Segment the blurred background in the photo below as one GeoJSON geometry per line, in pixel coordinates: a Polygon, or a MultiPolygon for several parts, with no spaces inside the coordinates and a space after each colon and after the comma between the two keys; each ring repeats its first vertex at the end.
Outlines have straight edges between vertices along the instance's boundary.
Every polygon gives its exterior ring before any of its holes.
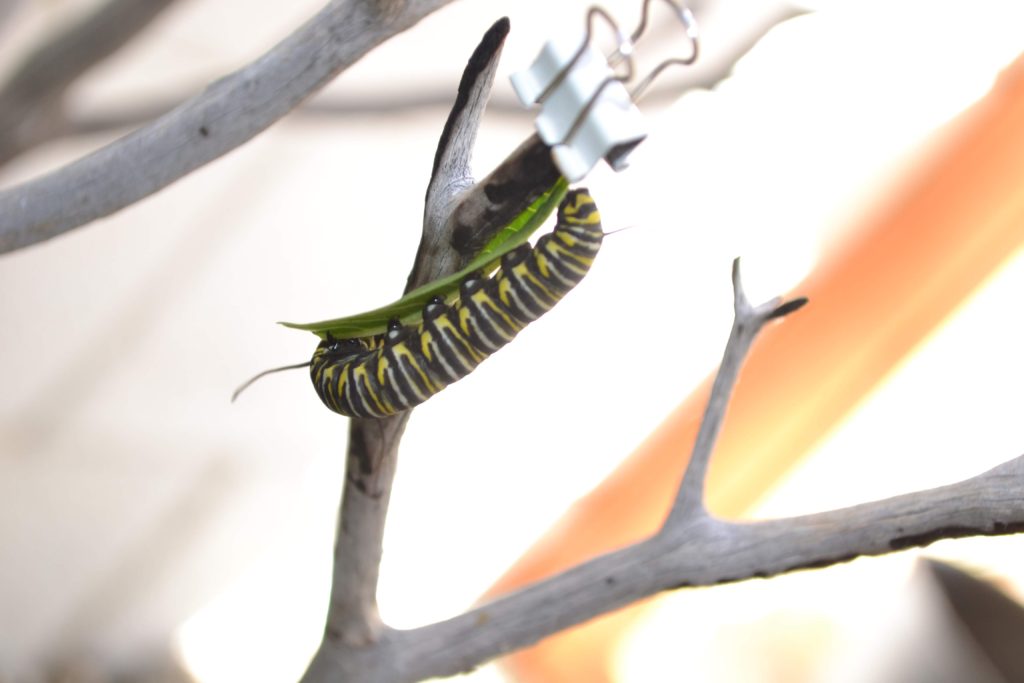
{"type": "MultiPolygon", "coordinates": [[[[1024,5],[1017,0],[873,0],[800,3],[709,0],[692,4],[703,33],[701,62],[662,79],[642,104],[651,132],[621,175],[600,167],[587,179],[609,230],[630,227],[609,238],[590,276],[557,308],[464,380],[414,412],[406,432],[386,535],[379,604],[388,624],[407,628],[451,616],[480,599],[642,535],[658,522],[683,463],[707,378],[719,359],[731,322],[730,262],[740,255],[751,299],[809,293],[812,305],[760,339],[732,407],[709,485],[713,511],[740,519],[801,514],[947,483],[981,472],[1024,451],[1020,404],[1024,220],[1024,5]]],[[[465,61],[490,23],[507,14],[513,23],[474,160],[482,177],[530,133],[533,119],[515,106],[507,75],[528,65],[545,39],[581,26],[587,3],[464,1],[450,5],[372,53],[296,112],[237,150],[118,215],[0,260],[0,681],[281,681],[297,679],[320,639],[348,422],[323,408],[302,372],[269,377],[231,405],[230,391],[258,369],[307,359],[315,338],[273,324],[353,314],[398,298],[415,252],[433,151],[465,61]]],[[[947,581],[913,551],[775,579],[671,594],[549,641],[500,667],[483,667],[467,681],[871,681],[1008,680],[949,603],[947,581]],[[927,652],[934,672],[913,658],[927,652]]],[[[0,166],[0,189],[46,172],[97,148],[262,54],[321,7],[312,0],[181,0],[66,92],[66,134],[42,141],[0,166]]],[[[0,0],[0,84],[39,44],[101,3],[83,0],[0,0]]],[[[1024,587],[1022,541],[1013,537],[942,542],[922,551],[995,583],[1012,600],[1024,587]]],[[[669,13],[656,4],[643,70],[685,45],[669,13]]],[[[628,28],[639,16],[639,1],[603,3],[628,28]]]]}

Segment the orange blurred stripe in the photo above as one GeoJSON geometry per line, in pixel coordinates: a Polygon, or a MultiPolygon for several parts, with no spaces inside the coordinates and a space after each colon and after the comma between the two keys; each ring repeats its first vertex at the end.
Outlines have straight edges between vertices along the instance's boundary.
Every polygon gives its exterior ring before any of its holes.
{"type": "MultiPolygon", "coordinates": [[[[845,415],[918,344],[1024,242],[1024,56],[1002,75],[992,92],[962,116],[948,138],[885,208],[873,215],[850,242],[829,256],[798,289],[812,300],[810,306],[763,333],[753,349],[732,402],[709,474],[708,504],[719,516],[740,516],[845,415]]],[[[709,379],[677,409],[613,475],[583,499],[488,592],[490,596],[502,594],[652,533],[662,521],[686,463],[710,385],[709,379]]],[[[546,640],[502,661],[521,683],[567,681],[597,683],[611,680],[609,661],[618,638],[643,607],[633,606],[546,640]]]]}

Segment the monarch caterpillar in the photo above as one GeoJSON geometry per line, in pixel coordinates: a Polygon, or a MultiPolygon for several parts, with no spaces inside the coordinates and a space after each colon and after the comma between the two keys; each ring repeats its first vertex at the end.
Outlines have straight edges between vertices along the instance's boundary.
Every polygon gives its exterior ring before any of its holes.
{"type": "Polygon", "coordinates": [[[489,279],[478,275],[470,276],[460,285],[458,298],[451,304],[436,296],[424,308],[421,322],[412,327],[393,321],[384,335],[338,340],[330,335],[319,344],[310,363],[311,378],[318,395],[330,410],[352,417],[385,417],[413,408],[470,372],[483,360],[512,340],[521,329],[550,309],[586,275],[601,245],[603,233],[597,208],[586,189],[570,190],[559,207],[555,231],[541,237],[534,248],[525,243],[503,256],[499,270],[489,279]]]}
{"type": "MultiPolygon", "coordinates": [[[[333,411],[352,417],[386,417],[415,407],[448,385],[470,373],[484,359],[513,339],[521,329],[550,309],[587,274],[604,236],[596,205],[586,189],[568,191],[559,205],[555,231],[541,237],[532,249],[529,244],[501,247],[500,268],[489,280],[478,271],[464,277],[451,304],[438,294],[427,300],[415,322],[403,323],[399,317],[392,317],[382,334],[348,334],[346,328],[369,326],[381,311],[407,309],[406,300],[415,301],[417,290],[397,304],[362,315],[310,324],[283,323],[290,327],[312,331],[323,337],[310,361],[267,370],[254,376],[235,391],[232,400],[254,382],[268,374],[310,366],[312,382],[322,401],[333,411]]],[[[448,292],[444,280],[424,286],[421,291],[448,292]]],[[[519,232],[532,231],[533,227],[522,222],[519,232]]],[[[526,210],[530,215],[539,211],[536,205],[526,210]]],[[[556,187],[551,192],[564,193],[564,185],[556,187]]],[[[492,262],[482,256],[472,263],[492,262]]]]}

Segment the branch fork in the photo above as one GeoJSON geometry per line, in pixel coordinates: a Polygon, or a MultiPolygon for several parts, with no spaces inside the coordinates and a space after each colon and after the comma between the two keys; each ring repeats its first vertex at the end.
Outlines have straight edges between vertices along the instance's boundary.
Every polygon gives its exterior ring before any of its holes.
{"type": "Polygon", "coordinates": [[[740,368],[756,336],[768,321],[780,318],[797,310],[807,303],[807,299],[799,298],[787,301],[776,298],[754,307],[748,299],[742,285],[738,257],[732,265],[732,279],[734,294],[734,323],[719,370],[714,381],[709,401],[696,438],[692,454],[681,485],[665,523],[666,527],[689,517],[706,515],[704,500],[704,485],[711,454],[723,421],[726,407],[739,373],[740,368]]]}
{"type": "MultiPolygon", "coordinates": [[[[654,536],[587,562],[445,621],[408,631],[393,630],[379,619],[376,596],[384,526],[400,441],[409,413],[384,420],[352,420],[335,550],[331,597],[323,640],[302,681],[412,681],[460,673],[576,624],[665,590],[758,578],[926,545],[940,539],[976,535],[1002,535],[1024,531],[1024,455],[959,483],[828,512],[745,524],[716,518],[706,511],[704,489],[710,459],[739,370],[756,336],[767,323],[802,308],[806,299],[775,299],[755,306],[746,298],[737,261],[733,263],[734,323],[687,468],[664,525],[654,536]]],[[[328,0],[321,12],[263,57],[137,131],[56,172],[0,192],[0,254],[32,245],[122,209],[248,140],[288,112],[369,50],[451,0],[328,0]]],[[[427,192],[421,243],[406,290],[459,270],[489,238],[558,179],[548,148],[533,135],[487,177],[475,183],[470,172],[471,153],[509,23],[502,19],[489,30],[465,70],[454,107],[442,134],[427,192]]],[[[6,133],[0,125],[0,163],[65,127],[60,97],[82,71],[117,48],[174,1],[108,0],[98,10],[32,55],[0,91],[0,120],[12,122],[6,133]],[[67,51],[85,55],[55,72],[46,67],[67,51]],[[36,112],[38,121],[26,125],[24,112],[36,112]]]]}
{"type": "MultiPolygon", "coordinates": [[[[733,263],[734,322],[683,480],[663,526],[654,536],[587,562],[445,621],[403,632],[382,625],[376,611],[375,593],[384,517],[401,434],[408,414],[384,420],[352,420],[348,466],[335,557],[334,581],[325,637],[302,683],[345,680],[409,682],[466,672],[494,658],[535,643],[546,636],[663,591],[765,577],[800,569],[823,567],[865,555],[883,554],[955,536],[1008,534],[1024,529],[1024,457],[957,484],[838,510],[786,519],[743,523],[714,518],[705,508],[704,486],[709,462],[741,366],[758,333],[771,321],[785,317],[808,303],[805,298],[777,299],[753,306],[743,289],[738,260],[733,263]]],[[[508,23],[498,22],[487,34],[467,68],[455,106],[442,136],[427,194],[423,237],[407,287],[411,288],[454,271],[511,216],[550,185],[557,176],[546,147],[533,136],[485,180],[472,185],[468,160],[508,23]]]]}

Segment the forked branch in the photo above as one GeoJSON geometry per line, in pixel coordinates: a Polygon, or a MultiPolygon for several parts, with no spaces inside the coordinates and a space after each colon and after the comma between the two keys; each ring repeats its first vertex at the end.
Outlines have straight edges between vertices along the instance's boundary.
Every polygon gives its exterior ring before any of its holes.
{"type": "Polygon", "coordinates": [[[722,361],[715,379],[710,397],[683,480],[665,524],[672,525],[683,519],[705,514],[704,501],[704,488],[710,457],[724,418],[726,408],[742,364],[757,334],[769,320],[780,318],[800,308],[807,303],[807,299],[799,298],[784,302],[779,299],[774,299],[755,307],[748,300],[742,285],[738,258],[733,262],[732,279],[734,294],[734,322],[722,361]]]}
{"type": "MultiPolygon", "coordinates": [[[[336,667],[325,664],[337,647],[367,652],[386,634],[377,612],[376,592],[384,529],[391,488],[397,464],[398,447],[409,413],[383,419],[353,419],[350,425],[346,473],[337,530],[331,596],[323,644],[306,677],[305,681],[336,680],[336,667]]],[[[458,223],[453,219],[457,207],[482,191],[468,191],[473,185],[470,168],[471,154],[509,25],[508,19],[501,19],[490,28],[471,57],[460,82],[457,97],[439,141],[427,194],[421,243],[405,291],[461,269],[472,255],[452,248],[458,223]]],[[[492,221],[494,231],[502,224],[492,221]]]]}
{"type": "MultiPolygon", "coordinates": [[[[807,303],[805,299],[774,300],[755,306],[745,297],[737,261],[733,266],[734,324],[684,478],[662,528],[652,537],[590,561],[446,621],[408,631],[393,630],[378,620],[374,592],[388,491],[404,416],[383,421],[356,420],[352,424],[349,465],[336,558],[334,592],[326,635],[303,681],[309,683],[343,680],[378,681],[414,681],[464,672],[564,629],[662,591],[771,576],[799,569],[823,567],[864,555],[883,554],[956,536],[1009,534],[1024,529],[1024,457],[961,483],[824,513],[757,523],[738,523],[711,517],[704,507],[704,488],[708,465],[739,370],[759,331],[770,321],[788,315],[807,303]]],[[[467,235],[466,225],[487,234],[496,216],[515,208],[488,206],[489,196],[522,196],[544,189],[552,170],[543,146],[535,139],[528,141],[488,179],[471,186],[468,177],[469,154],[492,71],[485,60],[471,62],[442,140],[427,197],[423,239],[408,287],[450,272],[461,259],[460,244],[470,244],[476,235],[467,235]],[[515,188],[514,192],[488,192],[488,182],[515,188]],[[538,173],[520,173],[532,164],[538,173]]]]}
{"type": "Polygon", "coordinates": [[[823,567],[868,555],[878,555],[929,544],[940,539],[976,535],[1000,535],[1024,531],[1024,455],[980,475],[959,483],[822,513],[761,522],[737,523],[708,516],[701,503],[705,472],[738,370],[757,333],[768,321],[787,315],[807,303],[805,299],[775,300],[754,307],[747,301],[734,263],[735,320],[704,419],[677,501],[661,530],[651,538],[597,558],[449,620],[413,630],[397,631],[382,626],[375,645],[357,648],[345,643],[325,643],[317,657],[315,680],[415,681],[465,672],[489,660],[537,642],[544,637],[662,591],[768,577],[800,569],[823,567]],[[695,496],[697,503],[686,502],[686,496],[695,496]]]}

